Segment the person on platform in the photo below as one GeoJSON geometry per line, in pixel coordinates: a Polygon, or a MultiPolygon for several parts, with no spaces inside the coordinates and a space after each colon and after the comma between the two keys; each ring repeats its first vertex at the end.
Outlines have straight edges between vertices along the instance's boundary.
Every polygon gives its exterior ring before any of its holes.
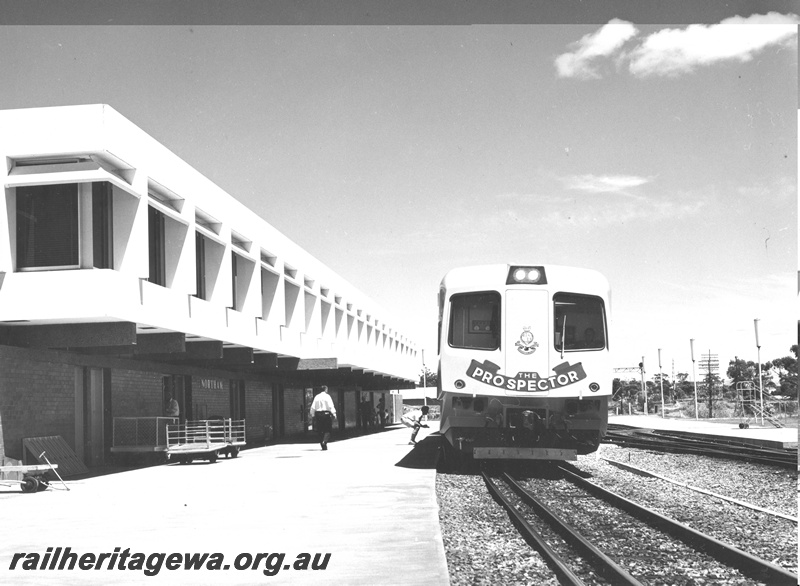
{"type": "Polygon", "coordinates": [[[176,399],[170,394],[167,397],[165,409],[165,415],[168,417],[179,417],[180,413],[179,405],[176,399]]]}
{"type": "Polygon", "coordinates": [[[314,428],[318,432],[320,439],[320,444],[323,451],[327,451],[327,445],[331,435],[333,422],[336,418],[336,412],[333,401],[328,392],[328,386],[322,385],[319,393],[315,396],[310,409],[310,414],[314,423],[314,428]]]}
{"type": "Polygon", "coordinates": [[[365,429],[369,429],[372,425],[373,415],[372,408],[370,403],[365,397],[360,404],[360,411],[363,425],[365,429]]]}
{"type": "Polygon", "coordinates": [[[385,402],[384,397],[381,397],[378,402],[378,405],[376,409],[378,417],[378,421],[380,422],[380,426],[383,427],[386,425],[386,415],[385,402]]]}
{"type": "Polygon", "coordinates": [[[409,445],[416,445],[416,437],[421,427],[429,428],[427,424],[422,422],[424,416],[426,418],[430,407],[426,406],[422,406],[420,410],[415,410],[408,413],[401,417],[401,421],[405,426],[413,429],[409,445]]]}

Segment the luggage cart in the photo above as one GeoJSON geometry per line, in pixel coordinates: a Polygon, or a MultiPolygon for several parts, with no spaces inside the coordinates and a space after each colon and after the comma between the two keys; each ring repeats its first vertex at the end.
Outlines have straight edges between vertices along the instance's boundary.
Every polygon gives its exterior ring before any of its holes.
{"type": "Polygon", "coordinates": [[[167,462],[176,461],[182,464],[188,464],[196,459],[203,460],[213,463],[222,455],[229,457],[237,457],[241,447],[246,446],[245,425],[245,420],[217,419],[196,421],[188,421],[184,423],[167,425],[167,443],[166,456],[167,462]]]}
{"type": "Polygon", "coordinates": [[[34,464],[32,465],[6,466],[0,466],[0,484],[4,484],[9,487],[8,482],[15,482],[19,484],[22,492],[38,492],[42,490],[46,490],[50,485],[50,481],[43,476],[51,471],[55,472],[55,469],[58,468],[58,464],[34,464]],[[12,472],[18,472],[22,473],[22,480],[17,480],[10,478],[5,478],[5,475],[12,472]]]}

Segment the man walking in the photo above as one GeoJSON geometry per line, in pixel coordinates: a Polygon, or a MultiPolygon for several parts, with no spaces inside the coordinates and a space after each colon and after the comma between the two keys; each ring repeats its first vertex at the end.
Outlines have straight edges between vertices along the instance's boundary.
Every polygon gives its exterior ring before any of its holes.
{"type": "Polygon", "coordinates": [[[333,420],[336,419],[336,413],[333,401],[328,392],[328,386],[322,385],[319,393],[315,396],[310,409],[310,414],[314,422],[314,426],[320,437],[320,444],[323,451],[327,450],[327,444],[330,438],[333,420]]]}

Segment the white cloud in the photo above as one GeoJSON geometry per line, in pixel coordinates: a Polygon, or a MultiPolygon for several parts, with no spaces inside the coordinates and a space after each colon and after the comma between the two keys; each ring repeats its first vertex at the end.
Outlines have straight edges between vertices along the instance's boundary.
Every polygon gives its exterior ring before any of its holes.
{"type": "Polygon", "coordinates": [[[596,68],[599,58],[610,56],[620,50],[624,43],[637,34],[637,29],[630,23],[617,19],[613,19],[594,34],[586,35],[580,40],[570,45],[575,48],[572,52],[563,54],[556,58],[555,63],[559,76],[586,79],[599,78],[596,68]]]}
{"type": "Polygon", "coordinates": [[[496,207],[482,215],[483,225],[504,229],[513,224],[525,225],[533,221],[540,226],[570,226],[580,228],[628,224],[640,220],[661,222],[667,219],[689,218],[698,216],[706,212],[709,202],[707,198],[692,192],[672,192],[667,195],[658,195],[651,193],[639,195],[632,192],[633,188],[651,183],[652,179],[643,177],[619,175],[596,176],[592,174],[557,178],[567,188],[585,193],[576,195],[556,190],[547,195],[543,190],[537,192],[508,192],[495,195],[496,207]],[[535,216],[529,216],[528,210],[535,209],[535,216]],[[608,197],[594,197],[599,193],[608,194],[608,197]],[[630,204],[631,197],[636,201],[635,205],[630,204]],[[614,195],[620,195],[625,197],[609,197],[614,195]]]}
{"type": "Polygon", "coordinates": [[[713,25],[690,25],[683,29],[666,28],[649,35],[634,48],[628,51],[623,50],[624,44],[637,35],[638,31],[633,24],[617,19],[612,20],[593,34],[586,35],[571,45],[572,51],[558,56],[554,61],[559,77],[585,79],[595,79],[600,77],[598,69],[604,59],[614,60],[620,63],[627,61],[630,73],[638,77],[659,76],[675,76],[691,72],[700,67],[728,61],[746,62],[752,60],[757,53],[771,46],[776,46],[796,41],[799,18],[794,14],[785,15],[773,12],[745,17],[734,16],[713,25]]]}
{"type": "Polygon", "coordinates": [[[637,76],[672,76],[690,72],[701,66],[706,66],[725,61],[750,61],[756,53],[770,46],[783,43],[797,36],[798,16],[770,13],[766,15],[755,15],[748,18],[735,17],[727,19],[716,25],[691,25],[684,29],[665,29],[648,36],[642,44],[629,54],[631,73],[637,76]]]}
{"type": "Polygon", "coordinates": [[[573,176],[564,179],[564,185],[569,189],[584,191],[592,193],[618,193],[627,194],[627,190],[649,183],[650,179],[636,176],[620,175],[588,175],[573,176]]]}

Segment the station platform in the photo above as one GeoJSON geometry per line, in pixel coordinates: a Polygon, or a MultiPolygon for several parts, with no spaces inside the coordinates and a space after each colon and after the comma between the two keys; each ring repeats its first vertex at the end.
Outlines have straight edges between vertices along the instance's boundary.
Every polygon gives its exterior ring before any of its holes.
{"type": "Polygon", "coordinates": [[[611,415],[608,420],[609,424],[616,424],[645,429],[675,431],[690,434],[701,437],[728,437],[746,444],[764,447],[781,448],[798,448],[798,429],[794,427],[777,428],[773,426],[766,427],[750,427],[746,429],[740,429],[737,423],[723,423],[705,419],[673,418],[665,418],[649,415],[611,415]]]}
{"type": "Polygon", "coordinates": [[[318,443],[286,443],[241,451],[239,458],[223,458],[214,463],[169,464],[76,480],[65,479],[68,492],[57,480],[45,492],[22,494],[18,486],[0,487],[0,506],[6,538],[0,541],[0,583],[29,584],[239,584],[448,585],[449,577],[439,523],[435,487],[434,438],[424,439],[439,428],[433,421],[430,429],[421,429],[417,446],[409,445],[410,431],[401,425],[368,435],[337,441],[335,433],[327,451],[322,451],[318,443]],[[166,559],[155,576],[130,566],[136,553],[149,557],[155,554],[217,554],[225,555],[219,569],[210,569],[211,556],[202,569],[168,569],[166,559]],[[39,569],[46,554],[45,568],[51,565],[58,549],[76,554],[109,554],[100,569],[39,569]],[[259,554],[263,554],[255,569],[236,569],[235,564],[252,566],[259,554]],[[14,556],[21,553],[15,570],[9,569],[14,556]],[[128,549],[129,556],[120,570],[120,557],[128,549]],[[29,554],[38,554],[39,566],[29,554]]]}

